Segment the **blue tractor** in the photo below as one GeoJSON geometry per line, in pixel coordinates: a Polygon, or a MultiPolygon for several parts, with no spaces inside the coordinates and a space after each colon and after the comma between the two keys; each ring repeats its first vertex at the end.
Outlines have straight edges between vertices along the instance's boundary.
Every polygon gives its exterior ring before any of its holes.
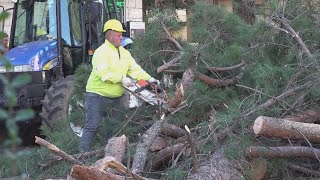
{"type": "MultiPolygon", "coordinates": [[[[21,73],[26,73],[32,76],[32,82],[25,86],[17,90],[18,100],[18,109],[30,107],[35,111],[38,119],[50,127],[60,119],[66,119],[69,108],[69,102],[73,94],[74,86],[73,73],[78,66],[83,63],[90,63],[91,58],[94,50],[104,42],[103,26],[106,21],[110,19],[121,19],[121,12],[117,6],[115,0],[19,0],[14,3],[12,25],[10,37],[10,49],[6,55],[12,64],[14,69],[7,70],[2,66],[0,66],[0,73],[9,73],[11,78],[21,73]]],[[[3,95],[3,88],[1,87],[0,106],[6,106],[6,101],[3,95]]],[[[127,45],[125,41],[123,46],[127,45]]]]}

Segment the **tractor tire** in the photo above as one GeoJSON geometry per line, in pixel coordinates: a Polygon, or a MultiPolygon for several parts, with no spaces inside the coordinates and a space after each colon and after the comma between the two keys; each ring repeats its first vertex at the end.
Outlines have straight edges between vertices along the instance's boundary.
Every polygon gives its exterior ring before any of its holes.
{"type": "Polygon", "coordinates": [[[46,94],[43,100],[41,101],[42,105],[42,112],[38,115],[41,117],[43,124],[47,126],[48,126],[51,130],[55,122],[63,121],[67,120],[68,116],[69,105],[74,89],[74,80],[73,76],[67,76],[66,78],[62,78],[52,84],[52,85],[46,92],[46,94]]]}

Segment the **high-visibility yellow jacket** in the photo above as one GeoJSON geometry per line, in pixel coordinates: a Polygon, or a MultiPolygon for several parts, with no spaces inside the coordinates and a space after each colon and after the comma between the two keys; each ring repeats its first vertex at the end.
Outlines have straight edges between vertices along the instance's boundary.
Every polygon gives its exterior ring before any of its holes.
{"type": "Polygon", "coordinates": [[[121,83],[123,77],[129,76],[137,80],[143,79],[147,80],[152,77],[142,69],[135,61],[131,55],[129,51],[128,51],[122,47],[117,48],[110,43],[107,39],[104,44],[97,48],[93,56],[92,60],[92,64],[93,68],[88,80],[86,88],[86,92],[90,92],[98,94],[106,97],[115,98],[122,96],[125,90],[121,83]]]}

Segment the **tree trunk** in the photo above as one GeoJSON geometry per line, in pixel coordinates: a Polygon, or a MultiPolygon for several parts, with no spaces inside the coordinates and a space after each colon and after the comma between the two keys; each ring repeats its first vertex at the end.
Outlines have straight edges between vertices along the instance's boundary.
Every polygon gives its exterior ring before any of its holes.
{"type": "Polygon", "coordinates": [[[260,157],[271,158],[276,158],[305,157],[317,159],[320,157],[320,150],[315,148],[299,146],[294,147],[292,146],[269,147],[254,146],[252,146],[246,149],[246,156],[250,158],[256,158],[260,157]]]}
{"type": "Polygon", "coordinates": [[[320,125],[307,123],[295,122],[282,119],[272,118],[273,117],[260,116],[255,120],[253,128],[255,134],[260,135],[276,137],[294,139],[303,139],[314,142],[320,142],[320,125]]]}

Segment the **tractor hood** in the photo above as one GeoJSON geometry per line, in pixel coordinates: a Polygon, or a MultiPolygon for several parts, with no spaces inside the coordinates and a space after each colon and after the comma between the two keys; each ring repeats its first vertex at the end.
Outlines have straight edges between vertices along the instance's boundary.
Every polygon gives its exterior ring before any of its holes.
{"type": "Polygon", "coordinates": [[[15,66],[20,65],[30,65],[32,69],[32,71],[41,71],[46,64],[50,61],[58,57],[57,44],[57,42],[52,40],[47,40],[45,41],[36,41],[28,43],[21,45],[9,50],[6,55],[9,60],[10,60],[11,64],[15,66]]]}

